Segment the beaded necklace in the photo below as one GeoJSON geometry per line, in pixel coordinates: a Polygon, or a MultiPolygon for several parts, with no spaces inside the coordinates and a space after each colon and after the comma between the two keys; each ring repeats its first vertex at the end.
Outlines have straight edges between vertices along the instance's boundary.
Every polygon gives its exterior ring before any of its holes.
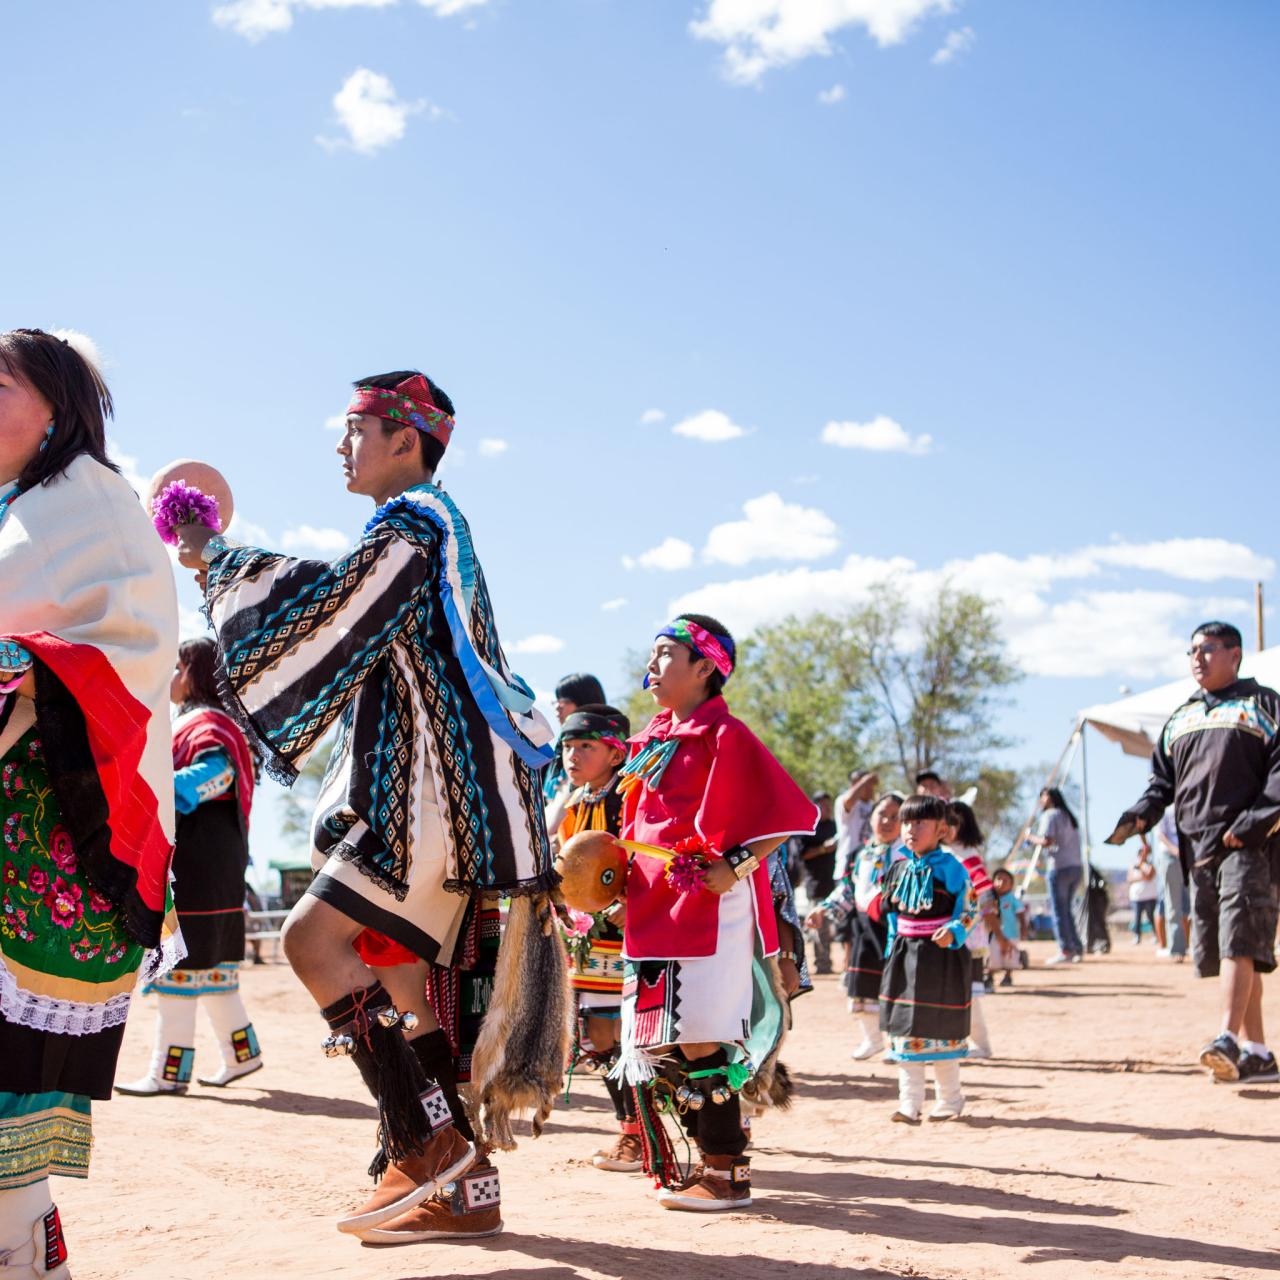
{"type": "Polygon", "coordinates": [[[16,482],[11,487],[0,494],[0,522],[2,522],[11,504],[19,495],[19,489],[16,482]]]}

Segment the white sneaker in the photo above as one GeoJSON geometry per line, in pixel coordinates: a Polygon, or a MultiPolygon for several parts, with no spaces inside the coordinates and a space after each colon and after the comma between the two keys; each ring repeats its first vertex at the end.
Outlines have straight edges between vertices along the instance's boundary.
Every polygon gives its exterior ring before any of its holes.
{"type": "Polygon", "coordinates": [[[197,1081],[200,1085],[210,1087],[224,1087],[231,1082],[255,1072],[264,1065],[260,1056],[244,1063],[233,1065],[223,1065],[215,1075],[197,1077],[197,1081]]]}
{"type": "Polygon", "coordinates": [[[1069,957],[1069,963],[1078,965],[1083,963],[1083,956],[1080,954],[1074,954],[1069,957]]]}
{"type": "Polygon", "coordinates": [[[145,1076],[135,1081],[114,1084],[115,1092],[130,1096],[153,1096],[163,1094],[172,1094],[181,1095],[187,1093],[188,1085],[184,1083],[180,1084],[163,1081],[150,1076],[145,1076]]]}
{"type": "Polygon", "coordinates": [[[1070,963],[1072,958],[1063,953],[1059,953],[1045,962],[1046,967],[1052,967],[1070,963]]]}
{"type": "Polygon", "coordinates": [[[873,1039],[867,1036],[850,1054],[851,1059],[859,1061],[868,1059],[881,1052],[884,1046],[882,1036],[878,1036],[873,1039]]]}
{"type": "Polygon", "coordinates": [[[1167,947],[1158,947],[1155,952],[1155,956],[1162,958],[1166,958],[1170,956],[1172,951],[1167,947]]]}
{"type": "Polygon", "coordinates": [[[975,1042],[970,1042],[967,1055],[969,1059],[989,1059],[993,1057],[992,1049],[988,1046],[980,1045],[975,1042]]]}

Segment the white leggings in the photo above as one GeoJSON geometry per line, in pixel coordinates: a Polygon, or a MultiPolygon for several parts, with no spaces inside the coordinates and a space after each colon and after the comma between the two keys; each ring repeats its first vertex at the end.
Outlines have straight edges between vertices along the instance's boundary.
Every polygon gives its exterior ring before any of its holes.
{"type": "Polygon", "coordinates": [[[191,1080],[194,1052],[197,1005],[204,1008],[217,1038],[225,1065],[232,1067],[259,1055],[256,1038],[239,991],[228,991],[199,997],[157,994],[158,1015],[151,1070],[152,1078],[170,1083],[187,1083],[191,1080]]]}
{"type": "MultiPolygon", "coordinates": [[[[926,1088],[926,1062],[904,1062],[899,1064],[899,1100],[904,1108],[918,1113],[923,1106],[926,1088]]],[[[964,1099],[960,1078],[960,1060],[952,1058],[933,1062],[936,1100],[951,1105],[962,1104],[964,1099]]]]}

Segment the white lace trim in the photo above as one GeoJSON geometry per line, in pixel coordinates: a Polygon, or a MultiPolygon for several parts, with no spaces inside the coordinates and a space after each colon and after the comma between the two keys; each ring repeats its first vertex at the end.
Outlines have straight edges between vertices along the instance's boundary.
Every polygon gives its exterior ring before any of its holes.
{"type": "Polygon", "coordinates": [[[53,1034],[87,1036],[124,1023],[127,1018],[132,992],[119,993],[103,1003],[90,1004],[39,995],[22,989],[0,958],[0,1015],[10,1023],[53,1034]]]}
{"type": "MultiPolygon", "coordinates": [[[[20,987],[16,978],[8,969],[0,954],[0,1016],[10,1023],[48,1033],[76,1036],[89,1036],[126,1022],[133,991],[120,993],[101,1003],[86,1003],[35,994],[20,987]]],[[[140,969],[145,981],[151,981],[168,973],[186,956],[187,950],[180,931],[163,940],[160,947],[145,952],[140,969]]]]}

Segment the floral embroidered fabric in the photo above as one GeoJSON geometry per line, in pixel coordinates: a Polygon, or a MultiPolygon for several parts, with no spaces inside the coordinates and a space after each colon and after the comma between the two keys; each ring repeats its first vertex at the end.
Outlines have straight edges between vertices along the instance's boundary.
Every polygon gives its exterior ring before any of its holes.
{"type": "Polygon", "coordinates": [[[82,1034],[123,1021],[133,978],[145,951],[126,933],[119,911],[90,885],[79,868],[73,843],[63,823],[36,731],[32,728],[0,761],[0,956],[0,1008],[7,1020],[48,1030],[82,1034]]]}

